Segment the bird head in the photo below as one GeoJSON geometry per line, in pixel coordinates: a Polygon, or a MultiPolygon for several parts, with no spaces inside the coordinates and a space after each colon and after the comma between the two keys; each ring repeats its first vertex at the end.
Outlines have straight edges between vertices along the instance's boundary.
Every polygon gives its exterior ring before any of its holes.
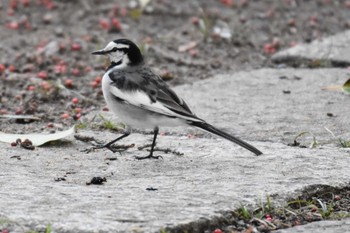
{"type": "Polygon", "coordinates": [[[143,57],[139,49],[136,45],[136,44],[131,41],[127,39],[118,39],[108,43],[106,47],[100,50],[98,50],[94,52],[91,53],[94,55],[107,55],[113,65],[113,63],[117,66],[121,68],[123,67],[139,65],[143,63],[143,57]]]}

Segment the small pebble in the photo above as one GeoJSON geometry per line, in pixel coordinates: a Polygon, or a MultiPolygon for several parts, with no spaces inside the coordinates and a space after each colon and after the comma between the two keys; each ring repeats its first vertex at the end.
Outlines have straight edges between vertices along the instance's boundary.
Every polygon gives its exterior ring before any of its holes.
{"type": "Polygon", "coordinates": [[[103,178],[101,177],[93,177],[90,182],[86,182],[86,185],[92,185],[90,184],[97,185],[101,185],[108,180],[104,177],[103,178]]]}

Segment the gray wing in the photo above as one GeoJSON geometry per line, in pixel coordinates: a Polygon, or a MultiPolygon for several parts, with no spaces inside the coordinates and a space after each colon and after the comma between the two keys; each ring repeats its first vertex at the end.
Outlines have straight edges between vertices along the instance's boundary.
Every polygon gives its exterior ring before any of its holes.
{"type": "Polygon", "coordinates": [[[162,105],[176,114],[202,121],[201,119],[196,116],[190,109],[183,99],[177,96],[177,94],[157,75],[150,69],[146,67],[141,67],[138,69],[134,69],[117,70],[110,73],[110,77],[112,81],[112,85],[115,85],[117,88],[126,92],[132,92],[138,90],[140,90],[146,94],[149,98],[152,103],[161,103],[162,105]]]}

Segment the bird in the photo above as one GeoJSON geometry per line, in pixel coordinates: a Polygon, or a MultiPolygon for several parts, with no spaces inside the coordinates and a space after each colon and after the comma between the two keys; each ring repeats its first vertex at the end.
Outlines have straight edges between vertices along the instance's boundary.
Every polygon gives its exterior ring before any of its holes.
{"type": "Polygon", "coordinates": [[[130,135],[133,128],[144,129],[153,129],[153,139],[150,152],[147,156],[139,157],[135,157],[140,160],[153,158],[156,159],[162,157],[153,155],[159,128],[163,126],[171,127],[182,126],[192,126],[219,136],[237,144],[257,155],[262,155],[261,151],[246,142],[219,129],[208,123],[194,114],[184,100],[177,95],[160,76],[153,72],[151,68],[145,64],[144,58],[138,46],[130,40],[122,38],[111,41],[102,49],[92,52],[93,55],[103,55],[108,56],[110,63],[102,79],[102,88],[103,96],[109,109],[120,118],[122,122],[126,124],[126,128],[123,134],[117,138],[105,144],[101,144],[93,148],[95,149],[106,148],[114,152],[112,145],[116,142],[130,135]]]}

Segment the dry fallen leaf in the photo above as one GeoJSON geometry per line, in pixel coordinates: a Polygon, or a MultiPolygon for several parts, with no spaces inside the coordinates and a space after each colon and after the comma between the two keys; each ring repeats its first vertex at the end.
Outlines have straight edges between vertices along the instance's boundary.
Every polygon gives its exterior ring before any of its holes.
{"type": "Polygon", "coordinates": [[[346,94],[350,94],[350,78],[343,84],[342,88],[343,92],[348,93],[346,94]]]}
{"type": "Polygon", "coordinates": [[[184,52],[194,48],[197,46],[197,42],[193,41],[190,42],[186,44],[182,45],[181,44],[178,48],[178,52],[184,52]]]}
{"type": "Polygon", "coordinates": [[[19,120],[17,119],[26,120],[30,120],[37,121],[42,120],[38,117],[29,115],[10,115],[4,114],[6,115],[0,115],[0,118],[5,118],[19,120]]]}
{"type": "Polygon", "coordinates": [[[66,137],[69,136],[74,133],[74,126],[70,128],[70,129],[52,134],[9,134],[0,132],[0,140],[1,142],[10,143],[14,142],[18,139],[22,139],[20,140],[24,141],[27,139],[31,141],[33,146],[39,146],[44,144],[50,141],[53,141],[61,139],[66,137]]]}

